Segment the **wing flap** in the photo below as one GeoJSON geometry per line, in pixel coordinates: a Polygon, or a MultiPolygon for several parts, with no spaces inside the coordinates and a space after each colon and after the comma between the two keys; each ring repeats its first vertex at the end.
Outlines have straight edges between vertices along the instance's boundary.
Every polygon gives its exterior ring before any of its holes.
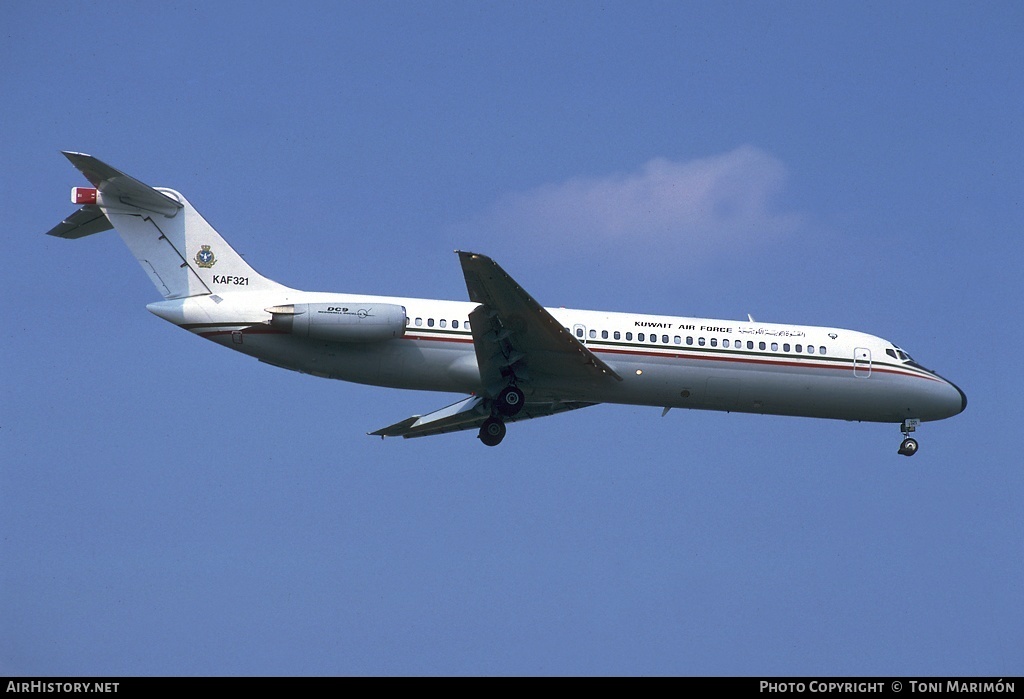
{"type": "MultiPolygon", "coordinates": [[[[410,438],[432,436],[447,433],[479,428],[491,413],[480,409],[485,400],[479,396],[470,396],[465,399],[434,412],[423,416],[415,416],[368,434],[375,436],[410,438]]],[[[565,402],[526,403],[520,412],[514,416],[503,418],[507,422],[514,422],[548,416],[593,405],[596,403],[573,401],[565,402]]]]}
{"type": "Polygon", "coordinates": [[[414,416],[395,424],[368,434],[382,437],[393,436],[414,437],[468,429],[483,422],[489,414],[480,408],[484,400],[478,396],[470,396],[465,399],[423,416],[414,416]]]}

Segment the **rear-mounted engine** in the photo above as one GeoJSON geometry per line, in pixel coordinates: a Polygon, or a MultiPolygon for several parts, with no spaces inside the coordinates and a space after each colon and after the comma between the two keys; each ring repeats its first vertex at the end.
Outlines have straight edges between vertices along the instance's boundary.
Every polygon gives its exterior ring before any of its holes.
{"type": "Polygon", "coordinates": [[[406,309],[402,306],[391,304],[369,303],[345,303],[288,304],[265,309],[272,314],[271,326],[297,336],[330,341],[358,343],[375,342],[398,338],[404,336],[406,325],[406,309]]]}

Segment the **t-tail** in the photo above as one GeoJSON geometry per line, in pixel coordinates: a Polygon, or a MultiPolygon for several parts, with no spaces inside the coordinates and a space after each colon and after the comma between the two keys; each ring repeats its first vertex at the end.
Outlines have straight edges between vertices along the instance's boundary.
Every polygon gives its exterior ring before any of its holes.
{"type": "Polygon", "coordinates": [[[72,189],[72,202],[83,207],[47,233],[54,236],[73,239],[115,228],[165,300],[212,294],[212,290],[270,290],[287,288],[256,273],[224,240],[180,193],[171,189],[151,187],[86,154],[62,152],[92,184],[92,188],[76,187],[72,189]]]}

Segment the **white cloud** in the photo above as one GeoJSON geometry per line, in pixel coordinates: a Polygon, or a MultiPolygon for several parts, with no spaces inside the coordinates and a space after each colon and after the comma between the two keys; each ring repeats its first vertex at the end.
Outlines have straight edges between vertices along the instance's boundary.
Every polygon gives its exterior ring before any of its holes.
{"type": "Polygon", "coordinates": [[[576,178],[504,196],[476,220],[458,228],[510,253],[552,255],[562,259],[591,251],[602,256],[613,255],[618,263],[645,259],[649,264],[652,254],[693,261],[735,251],[740,245],[746,250],[799,231],[805,218],[798,212],[780,210],[775,201],[784,188],[788,175],[784,163],[760,149],[744,145],[724,154],[682,162],[659,158],[652,159],[635,172],[592,178],[576,178]]]}

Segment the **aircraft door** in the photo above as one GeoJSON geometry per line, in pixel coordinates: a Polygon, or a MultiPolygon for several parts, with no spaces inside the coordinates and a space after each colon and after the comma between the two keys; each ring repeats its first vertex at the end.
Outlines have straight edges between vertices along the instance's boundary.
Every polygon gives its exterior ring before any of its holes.
{"type": "Polygon", "coordinates": [[[854,376],[862,378],[870,376],[871,372],[871,354],[870,349],[857,347],[854,351],[854,376]]]}
{"type": "Polygon", "coordinates": [[[574,337],[582,343],[586,345],[586,326],[581,324],[575,324],[573,327],[573,333],[574,337]]]}

